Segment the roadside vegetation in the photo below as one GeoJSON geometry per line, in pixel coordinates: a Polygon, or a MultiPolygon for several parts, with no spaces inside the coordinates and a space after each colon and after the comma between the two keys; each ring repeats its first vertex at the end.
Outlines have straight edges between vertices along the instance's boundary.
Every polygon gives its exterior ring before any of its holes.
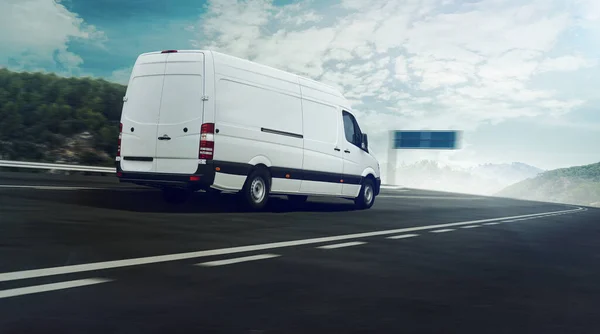
{"type": "Polygon", "coordinates": [[[82,78],[64,78],[51,74],[15,72],[0,68],[0,159],[42,162],[60,162],[112,166],[116,152],[122,101],[127,87],[100,79],[82,78]]]}

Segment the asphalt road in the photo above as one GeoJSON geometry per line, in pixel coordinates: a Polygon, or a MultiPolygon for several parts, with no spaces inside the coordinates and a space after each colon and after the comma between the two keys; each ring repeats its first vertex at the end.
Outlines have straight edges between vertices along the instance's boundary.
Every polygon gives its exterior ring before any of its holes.
{"type": "Polygon", "coordinates": [[[201,192],[183,206],[164,205],[157,191],[117,184],[112,177],[58,176],[22,173],[0,173],[0,333],[396,333],[600,333],[600,209],[408,189],[385,190],[371,210],[355,211],[350,201],[312,198],[304,206],[292,206],[283,199],[273,197],[265,213],[243,212],[231,196],[209,197],[201,192]]]}

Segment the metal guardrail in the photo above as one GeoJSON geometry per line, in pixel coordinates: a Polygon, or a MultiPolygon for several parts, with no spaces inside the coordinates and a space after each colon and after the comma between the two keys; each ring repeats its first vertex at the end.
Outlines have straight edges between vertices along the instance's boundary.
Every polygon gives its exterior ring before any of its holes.
{"type": "MultiPolygon", "coordinates": [[[[0,160],[0,167],[24,168],[39,169],[55,170],[76,171],[84,172],[107,173],[116,173],[116,168],[106,167],[79,165],[48,163],[27,162],[21,161],[0,160]]],[[[382,188],[393,189],[399,189],[404,187],[399,185],[381,184],[382,188]]]]}
{"type": "Polygon", "coordinates": [[[116,169],[109,167],[88,166],[82,165],[59,164],[53,163],[42,163],[32,162],[18,161],[0,160],[0,167],[24,168],[39,169],[55,170],[76,171],[85,172],[108,173],[116,173],[116,169]]]}

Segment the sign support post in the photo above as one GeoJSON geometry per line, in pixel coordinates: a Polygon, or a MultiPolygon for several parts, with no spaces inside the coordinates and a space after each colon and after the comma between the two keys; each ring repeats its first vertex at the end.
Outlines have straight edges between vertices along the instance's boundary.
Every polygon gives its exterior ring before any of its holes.
{"type": "Polygon", "coordinates": [[[391,185],[396,185],[396,176],[397,150],[402,149],[416,149],[439,150],[455,150],[459,148],[458,145],[460,135],[460,131],[425,131],[413,130],[409,131],[395,130],[389,131],[388,156],[388,160],[386,182],[391,185]]]}

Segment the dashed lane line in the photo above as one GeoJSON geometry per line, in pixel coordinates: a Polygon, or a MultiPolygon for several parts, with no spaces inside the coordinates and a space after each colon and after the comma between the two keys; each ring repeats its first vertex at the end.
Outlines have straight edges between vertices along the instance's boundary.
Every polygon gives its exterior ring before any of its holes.
{"type": "Polygon", "coordinates": [[[502,221],[505,222],[515,222],[527,220],[532,219],[530,218],[524,218],[520,219],[515,219],[502,221]]]}
{"type": "Polygon", "coordinates": [[[282,248],[313,244],[326,243],[337,241],[357,239],[376,236],[380,236],[427,230],[436,230],[453,227],[516,219],[527,217],[533,217],[542,216],[555,213],[574,213],[586,210],[579,207],[575,209],[515,216],[483,219],[477,220],[412,227],[388,230],[384,230],[350,234],[268,243],[217,249],[196,251],[163,255],[81,264],[11,272],[0,273],[0,282],[73,273],[150,264],[213,256],[248,252],[282,248]]]}
{"type": "Polygon", "coordinates": [[[498,225],[502,223],[499,222],[491,222],[487,223],[483,223],[482,225],[492,226],[493,225],[498,225]]]}
{"type": "Polygon", "coordinates": [[[197,264],[195,265],[209,267],[220,266],[239,263],[244,262],[262,260],[278,257],[281,255],[273,254],[259,254],[261,255],[256,255],[236,258],[221,260],[206,262],[197,264]]]}
{"type": "Polygon", "coordinates": [[[444,233],[448,232],[455,231],[455,229],[439,229],[441,230],[437,230],[429,231],[432,233],[444,233]]]}
{"type": "Polygon", "coordinates": [[[55,283],[32,286],[19,288],[9,289],[0,291],[0,299],[23,295],[33,294],[38,293],[72,288],[93,285],[113,281],[109,279],[93,278],[90,279],[84,279],[55,283]]]}
{"type": "Polygon", "coordinates": [[[367,243],[365,242],[360,242],[356,241],[358,242],[352,242],[342,243],[327,245],[317,247],[315,248],[324,249],[334,249],[348,247],[362,245],[367,243]]]}
{"type": "Polygon", "coordinates": [[[399,235],[388,237],[386,238],[389,239],[403,239],[408,238],[417,237],[420,235],[418,234],[402,234],[404,235],[399,235]]]}
{"type": "Polygon", "coordinates": [[[466,225],[468,226],[463,226],[459,228],[465,229],[469,229],[481,227],[481,225],[466,225]]]}

